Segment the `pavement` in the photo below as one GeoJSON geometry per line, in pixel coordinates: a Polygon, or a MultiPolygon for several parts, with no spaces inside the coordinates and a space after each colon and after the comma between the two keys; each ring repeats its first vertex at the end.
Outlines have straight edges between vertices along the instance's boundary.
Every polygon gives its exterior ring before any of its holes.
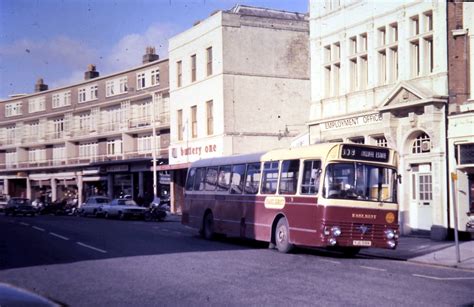
{"type": "MultiPolygon", "coordinates": [[[[400,236],[398,247],[394,250],[376,248],[363,250],[359,253],[366,256],[398,260],[433,265],[457,268],[465,269],[474,271],[474,240],[468,241],[460,241],[459,246],[460,262],[457,261],[456,247],[454,241],[436,241],[432,240],[428,237],[422,236],[400,236]]],[[[180,222],[182,216],[172,214],[167,217],[167,221],[180,222]]]]}

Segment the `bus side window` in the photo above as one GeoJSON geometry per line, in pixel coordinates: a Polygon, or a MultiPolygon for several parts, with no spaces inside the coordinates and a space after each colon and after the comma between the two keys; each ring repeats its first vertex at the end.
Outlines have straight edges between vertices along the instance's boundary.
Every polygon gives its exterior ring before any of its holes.
{"type": "Polygon", "coordinates": [[[206,169],[204,168],[198,168],[196,171],[194,183],[193,188],[194,191],[200,191],[204,190],[204,185],[205,173],[206,169]]]}
{"type": "Polygon", "coordinates": [[[300,160],[287,160],[282,162],[280,177],[279,192],[281,194],[292,195],[296,194],[298,178],[299,178],[299,174],[300,160]]]}
{"type": "Polygon", "coordinates": [[[260,181],[260,168],[261,164],[259,163],[251,163],[253,164],[248,164],[247,169],[245,180],[245,184],[244,191],[245,194],[257,194],[260,181]]]}
{"type": "Polygon", "coordinates": [[[301,186],[301,194],[318,194],[320,180],[321,170],[321,162],[316,160],[308,160],[304,161],[303,168],[303,176],[301,186]]]}
{"type": "Polygon", "coordinates": [[[216,189],[217,177],[218,170],[217,167],[209,167],[207,170],[206,178],[205,183],[205,190],[208,191],[213,191],[216,189]]]}
{"type": "Polygon", "coordinates": [[[185,189],[188,191],[192,190],[193,188],[196,173],[196,169],[195,168],[191,168],[188,173],[188,176],[186,181],[186,185],[185,189]]]}
{"type": "Polygon", "coordinates": [[[275,194],[277,190],[277,186],[279,169],[279,162],[277,161],[273,161],[271,162],[265,162],[264,165],[262,180],[262,184],[261,191],[262,194],[275,194]]]}
{"type": "Polygon", "coordinates": [[[246,166],[245,164],[242,164],[238,165],[233,165],[232,168],[232,172],[230,186],[230,193],[233,194],[240,194],[243,192],[243,188],[245,179],[245,172],[246,166]]]}
{"type": "Polygon", "coordinates": [[[223,166],[219,167],[218,177],[217,182],[217,190],[220,191],[228,191],[230,186],[231,167],[232,166],[228,165],[227,166],[223,166]]]}

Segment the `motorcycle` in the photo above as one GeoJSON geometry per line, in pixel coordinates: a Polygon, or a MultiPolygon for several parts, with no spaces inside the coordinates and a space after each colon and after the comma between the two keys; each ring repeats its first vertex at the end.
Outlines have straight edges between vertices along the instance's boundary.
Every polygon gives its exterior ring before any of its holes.
{"type": "Polygon", "coordinates": [[[155,198],[151,204],[147,212],[146,211],[144,217],[145,221],[163,221],[167,217],[168,213],[170,210],[170,204],[169,200],[163,199],[155,198]]]}

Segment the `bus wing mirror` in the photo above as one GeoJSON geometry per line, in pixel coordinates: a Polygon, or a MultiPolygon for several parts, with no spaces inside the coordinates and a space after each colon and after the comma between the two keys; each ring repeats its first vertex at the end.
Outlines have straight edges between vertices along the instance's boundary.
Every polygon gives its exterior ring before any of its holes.
{"type": "Polygon", "coordinates": [[[401,184],[402,182],[402,177],[399,173],[397,176],[398,183],[401,184]]]}

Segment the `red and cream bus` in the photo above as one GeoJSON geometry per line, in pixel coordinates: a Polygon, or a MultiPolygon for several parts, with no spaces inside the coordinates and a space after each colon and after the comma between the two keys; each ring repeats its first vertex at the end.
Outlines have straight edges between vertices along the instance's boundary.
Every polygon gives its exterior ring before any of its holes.
{"type": "Polygon", "coordinates": [[[270,242],[281,252],[289,252],[293,246],[332,247],[353,255],[365,247],[396,248],[398,240],[397,168],[398,156],[394,150],[382,147],[354,144],[329,143],[297,148],[274,150],[262,153],[205,159],[192,163],[188,171],[182,220],[183,224],[198,229],[205,238],[211,239],[216,233],[270,242]]]}

